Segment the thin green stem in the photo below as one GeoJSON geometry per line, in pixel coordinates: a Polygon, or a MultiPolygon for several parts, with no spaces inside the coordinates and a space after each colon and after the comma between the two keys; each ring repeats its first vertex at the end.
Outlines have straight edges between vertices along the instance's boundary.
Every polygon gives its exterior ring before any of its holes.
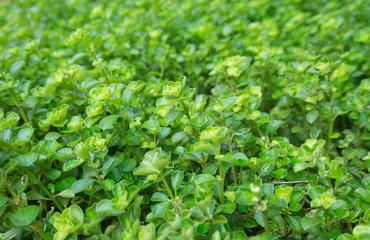
{"type": "Polygon", "coordinates": [[[223,204],[224,204],[224,174],[222,170],[222,162],[223,161],[219,160],[219,174],[221,179],[220,182],[220,203],[223,204]]]}
{"type": "Polygon", "coordinates": [[[5,187],[12,196],[15,200],[16,199],[17,204],[19,204],[19,197],[8,184],[5,184],[5,187]]]}
{"type": "MultiPolygon", "coordinates": [[[[234,185],[237,186],[238,184],[236,177],[237,176],[235,168],[234,163],[231,164],[232,173],[233,177],[234,185]]],[[[230,136],[230,130],[228,133],[229,138],[228,136],[228,141],[229,151],[231,154],[231,155],[233,154],[232,141],[232,136],[230,136]]]]}
{"type": "Polygon", "coordinates": [[[269,225],[267,213],[267,210],[263,212],[264,225],[265,231],[265,232],[268,236],[270,231],[269,225]]]}
{"type": "MultiPolygon", "coordinates": [[[[94,168],[94,171],[97,178],[100,184],[103,181],[100,175],[97,170],[97,168],[94,168]]],[[[110,193],[111,192],[109,192],[105,189],[103,189],[105,194],[108,199],[111,199],[112,197],[110,193]]],[[[92,165],[92,162],[91,163],[92,165]]]]}
{"type": "Polygon", "coordinates": [[[208,239],[212,239],[212,228],[213,222],[211,221],[213,220],[209,221],[209,226],[210,224],[209,228],[208,233],[208,239]]]}
{"type": "Polygon", "coordinates": [[[256,128],[258,133],[260,136],[261,137],[265,136],[264,135],[260,129],[257,123],[255,122],[253,122],[256,128]]]}
{"type": "Polygon", "coordinates": [[[285,181],[273,182],[270,183],[274,184],[294,184],[305,183],[309,183],[309,181],[301,180],[303,181],[285,181]]]}
{"type": "Polygon", "coordinates": [[[0,143],[2,146],[6,146],[5,147],[14,151],[21,154],[25,153],[24,151],[19,148],[16,147],[9,143],[5,141],[0,138],[0,143]]]}
{"type": "Polygon", "coordinates": [[[37,184],[42,190],[53,202],[58,209],[58,210],[62,212],[63,210],[63,208],[57,200],[50,192],[42,183],[42,182],[37,179],[34,174],[25,167],[22,167],[22,171],[24,171],[33,181],[37,182],[37,184]]]}
{"type": "Polygon", "coordinates": [[[322,121],[321,110],[321,104],[319,101],[319,105],[318,112],[319,112],[318,121],[319,129],[320,133],[319,134],[321,140],[323,137],[322,121]]]}
{"type": "MultiPolygon", "coordinates": [[[[85,46],[89,52],[90,54],[97,63],[98,60],[96,56],[96,53],[90,49],[90,48],[86,43],[85,46]]],[[[111,83],[110,82],[110,81],[106,72],[105,73],[105,68],[100,68],[105,79],[107,84],[111,83]]]]}
{"type": "Polygon", "coordinates": [[[22,117],[25,123],[27,123],[31,125],[32,127],[32,125],[31,121],[30,123],[23,109],[19,104],[14,91],[12,89],[8,89],[8,91],[12,98],[22,117]]]}
{"type": "Polygon", "coordinates": [[[329,217],[328,219],[328,213],[327,209],[324,209],[325,218],[324,233],[324,240],[325,240],[329,239],[327,238],[328,226],[329,217]]]}
{"type": "Polygon", "coordinates": [[[167,191],[170,196],[171,199],[174,200],[175,200],[174,196],[173,196],[172,192],[167,183],[167,182],[164,177],[162,173],[161,178],[161,179],[167,191]]]}
{"type": "Polygon", "coordinates": [[[359,148],[360,144],[361,131],[361,127],[358,127],[357,131],[356,131],[355,146],[357,148],[359,148]]]}
{"type": "Polygon", "coordinates": [[[334,120],[333,117],[333,95],[330,89],[330,107],[329,124],[327,140],[327,153],[329,157],[330,155],[331,142],[331,138],[333,131],[334,120]]]}
{"type": "Polygon", "coordinates": [[[147,136],[142,130],[139,126],[136,126],[136,128],[139,132],[144,138],[147,142],[150,142],[149,138],[147,136]]]}

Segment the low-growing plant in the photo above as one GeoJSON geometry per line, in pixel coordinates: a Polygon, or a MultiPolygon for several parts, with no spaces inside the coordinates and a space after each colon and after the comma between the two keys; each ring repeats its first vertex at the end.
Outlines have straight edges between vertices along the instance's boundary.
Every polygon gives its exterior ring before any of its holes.
{"type": "Polygon", "coordinates": [[[177,1],[158,0],[116,1],[71,0],[67,1],[19,0],[0,2],[0,239],[85,239],[94,240],[117,239],[147,240],[220,239],[315,239],[364,240],[370,238],[370,156],[369,152],[370,108],[369,52],[370,34],[369,1],[302,0],[212,1],[205,0],[177,1]]]}

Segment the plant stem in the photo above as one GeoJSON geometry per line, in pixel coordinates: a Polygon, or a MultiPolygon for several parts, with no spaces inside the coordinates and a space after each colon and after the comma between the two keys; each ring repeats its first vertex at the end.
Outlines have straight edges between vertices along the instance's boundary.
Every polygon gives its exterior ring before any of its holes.
{"type": "Polygon", "coordinates": [[[327,238],[328,226],[328,213],[327,209],[324,209],[325,218],[324,233],[324,240],[325,240],[329,239],[327,238]]]}
{"type": "Polygon", "coordinates": [[[319,112],[318,121],[319,129],[320,133],[319,134],[321,140],[323,138],[322,127],[322,123],[321,108],[321,104],[319,101],[319,105],[318,112],[319,112]]]}
{"type": "Polygon", "coordinates": [[[327,140],[327,152],[328,156],[330,156],[331,140],[331,138],[333,130],[334,121],[333,116],[333,95],[331,89],[330,92],[330,109],[329,122],[329,126],[327,140]]]}
{"type": "Polygon", "coordinates": [[[242,180],[243,168],[244,167],[240,166],[239,175],[239,186],[242,182],[242,180]]]}
{"type": "Polygon", "coordinates": [[[1,145],[7,147],[5,148],[11,149],[16,152],[21,154],[25,153],[24,151],[19,148],[16,147],[9,143],[5,141],[0,138],[0,143],[1,145]]]}
{"type": "Polygon", "coordinates": [[[258,133],[260,136],[261,137],[263,137],[264,136],[257,123],[255,122],[253,122],[256,128],[258,133]]]}
{"type": "Polygon", "coordinates": [[[17,204],[19,204],[20,200],[19,202],[19,197],[8,184],[5,184],[5,187],[12,196],[12,197],[16,199],[17,204]]]}
{"type": "Polygon", "coordinates": [[[361,127],[359,126],[356,132],[355,145],[356,148],[359,148],[360,143],[361,131],[361,127]]]}
{"type": "Polygon", "coordinates": [[[264,225],[265,229],[265,232],[268,236],[269,234],[269,230],[270,232],[269,226],[267,212],[267,210],[263,212],[263,216],[265,227],[264,225]]]}
{"type": "MultiPolygon", "coordinates": [[[[236,186],[238,186],[238,181],[237,183],[236,174],[237,176],[235,168],[234,163],[232,163],[231,166],[233,178],[234,184],[236,186]]],[[[231,155],[233,154],[232,143],[232,136],[231,138],[229,133],[228,147],[229,145],[229,151],[231,154],[231,155]]]]}
{"type": "MultiPolygon", "coordinates": [[[[103,181],[97,170],[97,168],[94,168],[94,171],[97,178],[100,184],[102,181],[103,181]]],[[[111,199],[112,197],[110,193],[111,192],[109,192],[105,189],[103,189],[105,194],[108,199],[111,199]]],[[[92,166],[92,162],[90,162],[91,164],[92,166]]]]}
{"type": "Polygon", "coordinates": [[[301,181],[286,181],[276,182],[272,182],[272,184],[292,184],[305,183],[309,183],[309,181],[303,180],[301,181]]]}
{"type": "Polygon", "coordinates": [[[21,115],[25,123],[27,123],[31,125],[32,127],[32,123],[28,121],[28,119],[23,109],[18,103],[15,93],[12,89],[8,89],[8,91],[12,98],[16,106],[20,112],[21,115]]]}
{"type": "Polygon", "coordinates": [[[22,167],[22,169],[33,181],[37,182],[37,184],[42,190],[53,202],[60,212],[64,211],[63,210],[63,208],[58,201],[54,197],[50,192],[42,183],[42,182],[37,179],[34,174],[25,167],[22,167]]]}
{"type": "Polygon", "coordinates": [[[220,203],[223,204],[224,202],[224,176],[222,170],[222,161],[219,161],[219,174],[221,178],[220,185],[220,203]]]}
{"type": "MultiPolygon", "coordinates": [[[[85,46],[89,52],[90,54],[97,63],[98,60],[96,56],[96,53],[90,49],[90,48],[86,43],[85,46]]],[[[111,83],[110,82],[110,81],[106,72],[105,73],[105,69],[106,67],[104,68],[100,68],[105,79],[107,84],[111,83]]]]}
{"type": "Polygon", "coordinates": [[[208,233],[208,239],[211,240],[212,238],[212,221],[209,221],[209,226],[210,224],[209,228],[208,233]]]}
{"type": "Polygon", "coordinates": [[[166,181],[163,175],[164,174],[161,175],[162,181],[164,184],[167,191],[170,196],[171,199],[174,200],[175,200],[175,199],[166,181]]]}

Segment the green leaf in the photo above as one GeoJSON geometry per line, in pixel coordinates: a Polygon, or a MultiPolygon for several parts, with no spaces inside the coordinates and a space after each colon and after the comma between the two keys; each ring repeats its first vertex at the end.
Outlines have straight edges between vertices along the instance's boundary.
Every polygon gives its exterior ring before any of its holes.
{"type": "Polygon", "coordinates": [[[15,61],[17,62],[13,63],[10,69],[10,73],[13,75],[18,72],[21,68],[25,66],[26,62],[22,61],[15,61]]]}
{"type": "Polygon", "coordinates": [[[299,172],[304,170],[313,166],[312,163],[298,163],[294,165],[294,172],[299,172]]]}
{"type": "Polygon", "coordinates": [[[262,176],[267,176],[274,168],[275,167],[274,164],[270,163],[266,163],[264,164],[263,164],[261,168],[259,170],[259,174],[262,176]]]}
{"type": "Polygon", "coordinates": [[[293,205],[298,204],[303,198],[305,194],[303,190],[299,189],[295,190],[294,190],[291,195],[290,200],[290,204],[293,205]]]}
{"type": "Polygon", "coordinates": [[[168,196],[160,192],[156,192],[152,195],[151,200],[151,201],[160,202],[164,202],[169,200],[168,196]]]}
{"type": "Polygon", "coordinates": [[[283,199],[288,203],[290,202],[290,197],[293,190],[293,188],[289,186],[283,185],[281,185],[277,187],[275,191],[277,199],[278,198],[283,199]]]}
{"type": "Polygon", "coordinates": [[[171,138],[171,139],[173,143],[176,143],[180,141],[186,137],[187,135],[186,133],[182,132],[178,132],[174,134],[171,138]]]}
{"type": "Polygon", "coordinates": [[[304,218],[303,218],[301,222],[302,228],[306,231],[320,224],[320,220],[316,218],[312,217],[306,217],[304,218]]]}
{"type": "Polygon", "coordinates": [[[36,161],[37,161],[39,155],[37,153],[33,152],[29,152],[29,153],[19,155],[15,157],[15,161],[20,165],[25,167],[29,167],[30,166],[36,161]]]}
{"type": "Polygon", "coordinates": [[[77,160],[70,160],[64,163],[63,166],[63,171],[66,172],[67,172],[73,169],[78,167],[84,162],[83,159],[79,159],[77,160]]]}
{"type": "Polygon", "coordinates": [[[171,175],[171,179],[172,187],[176,193],[179,188],[184,178],[184,173],[181,171],[178,170],[174,171],[171,175]]]}
{"type": "Polygon", "coordinates": [[[283,121],[277,120],[273,120],[269,122],[267,128],[267,132],[270,133],[271,133],[277,130],[283,123],[283,121]]]}
{"type": "Polygon", "coordinates": [[[82,58],[88,54],[84,53],[77,53],[79,54],[75,54],[72,58],[73,61],[77,61],[81,59],[82,58]]]}
{"type": "Polygon", "coordinates": [[[24,128],[26,129],[21,129],[18,133],[18,140],[17,144],[22,145],[27,142],[30,141],[32,134],[33,136],[34,130],[33,128],[24,128]]]}
{"type": "Polygon", "coordinates": [[[6,196],[4,196],[4,195],[0,193],[0,209],[6,204],[7,200],[6,196]]]}
{"type": "Polygon", "coordinates": [[[71,189],[74,194],[76,194],[83,191],[89,187],[94,181],[93,179],[82,179],[78,180],[72,184],[71,189]]]}
{"type": "Polygon", "coordinates": [[[131,158],[126,158],[128,159],[125,159],[120,163],[119,168],[124,172],[130,172],[136,167],[137,163],[137,161],[136,160],[131,158]]]}
{"type": "Polygon", "coordinates": [[[62,179],[55,184],[55,188],[59,191],[63,191],[67,189],[70,189],[72,185],[76,180],[74,177],[68,177],[63,179],[62,179]]]}
{"type": "Polygon", "coordinates": [[[280,168],[280,169],[274,171],[270,174],[275,178],[280,179],[282,179],[287,175],[288,171],[284,168],[280,168]]]}
{"type": "Polygon", "coordinates": [[[309,188],[308,194],[312,200],[313,199],[318,198],[319,196],[325,192],[326,191],[322,188],[324,187],[318,186],[310,189],[309,188]]]}
{"type": "Polygon", "coordinates": [[[58,196],[66,198],[71,198],[75,197],[75,195],[71,189],[67,189],[63,191],[56,195],[58,196]]]}
{"type": "Polygon", "coordinates": [[[224,224],[228,222],[227,218],[225,216],[221,215],[217,215],[214,219],[214,222],[213,222],[215,225],[220,224],[224,224]]]}
{"type": "Polygon", "coordinates": [[[48,170],[45,174],[49,179],[54,180],[58,179],[61,175],[61,171],[52,168],[48,170]]]}
{"type": "Polygon", "coordinates": [[[370,226],[368,225],[357,225],[353,230],[353,235],[355,238],[359,238],[361,234],[363,234],[370,233],[370,226]]]}
{"type": "Polygon", "coordinates": [[[357,188],[354,192],[355,195],[362,200],[368,203],[370,203],[370,192],[366,190],[363,188],[357,188]]]}
{"type": "Polygon", "coordinates": [[[270,200],[271,196],[272,197],[274,189],[274,185],[272,184],[266,184],[268,183],[262,185],[262,187],[263,194],[264,194],[267,200],[270,200]]]}
{"type": "Polygon", "coordinates": [[[196,176],[195,179],[195,184],[198,185],[205,183],[211,182],[212,181],[216,179],[214,176],[207,174],[200,174],[196,176]]]}
{"type": "Polygon", "coordinates": [[[17,113],[13,112],[8,112],[5,119],[0,120],[0,131],[2,131],[12,126],[17,124],[20,119],[19,115],[17,113]]]}
{"type": "Polygon", "coordinates": [[[31,205],[23,209],[21,209],[15,212],[11,215],[10,219],[14,225],[19,227],[26,226],[30,225],[36,218],[38,214],[39,210],[39,208],[35,205],[31,205]]]}
{"type": "Polygon", "coordinates": [[[355,240],[355,239],[351,234],[347,233],[341,235],[336,239],[339,240],[355,240]]]}
{"type": "Polygon", "coordinates": [[[119,117],[119,115],[111,115],[109,116],[108,116],[102,119],[99,123],[100,128],[103,130],[105,130],[109,128],[116,122],[119,117]]]}
{"type": "Polygon", "coordinates": [[[111,191],[113,189],[114,185],[114,181],[111,179],[105,179],[104,181],[100,183],[101,187],[106,190],[111,191]]]}
{"type": "Polygon", "coordinates": [[[297,232],[302,230],[301,222],[300,217],[298,220],[298,217],[289,216],[288,219],[288,221],[290,228],[297,232]]]}
{"type": "Polygon", "coordinates": [[[311,111],[307,113],[306,117],[307,121],[311,124],[316,120],[319,114],[319,112],[317,111],[311,111]]]}
{"type": "Polygon", "coordinates": [[[259,211],[258,211],[254,214],[254,218],[257,223],[261,226],[264,227],[265,225],[264,219],[263,217],[263,213],[259,211]]]}
{"type": "Polygon", "coordinates": [[[164,119],[166,123],[166,124],[170,124],[172,122],[178,117],[180,113],[177,111],[170,111],[165,115],[164,119]]]}

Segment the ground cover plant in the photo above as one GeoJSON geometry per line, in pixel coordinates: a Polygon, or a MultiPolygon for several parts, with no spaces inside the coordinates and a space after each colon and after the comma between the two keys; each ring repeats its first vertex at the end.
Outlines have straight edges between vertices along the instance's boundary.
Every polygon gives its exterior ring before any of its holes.
{"type": "Polygon", "coordinates": [[[42,0],[7,0],[0,3],[0,239],[86,239],[95,240],[116,239],[161,240],[202,239],[262,239],[370,239],[370,156],[369,152],[370,76],[369,68],[370,18],[370,2],[366,0],[257,0],[253,1],[205,0],[174,1],[162,0],[93,1],[83,0],[52,1],[42,0]]]}

